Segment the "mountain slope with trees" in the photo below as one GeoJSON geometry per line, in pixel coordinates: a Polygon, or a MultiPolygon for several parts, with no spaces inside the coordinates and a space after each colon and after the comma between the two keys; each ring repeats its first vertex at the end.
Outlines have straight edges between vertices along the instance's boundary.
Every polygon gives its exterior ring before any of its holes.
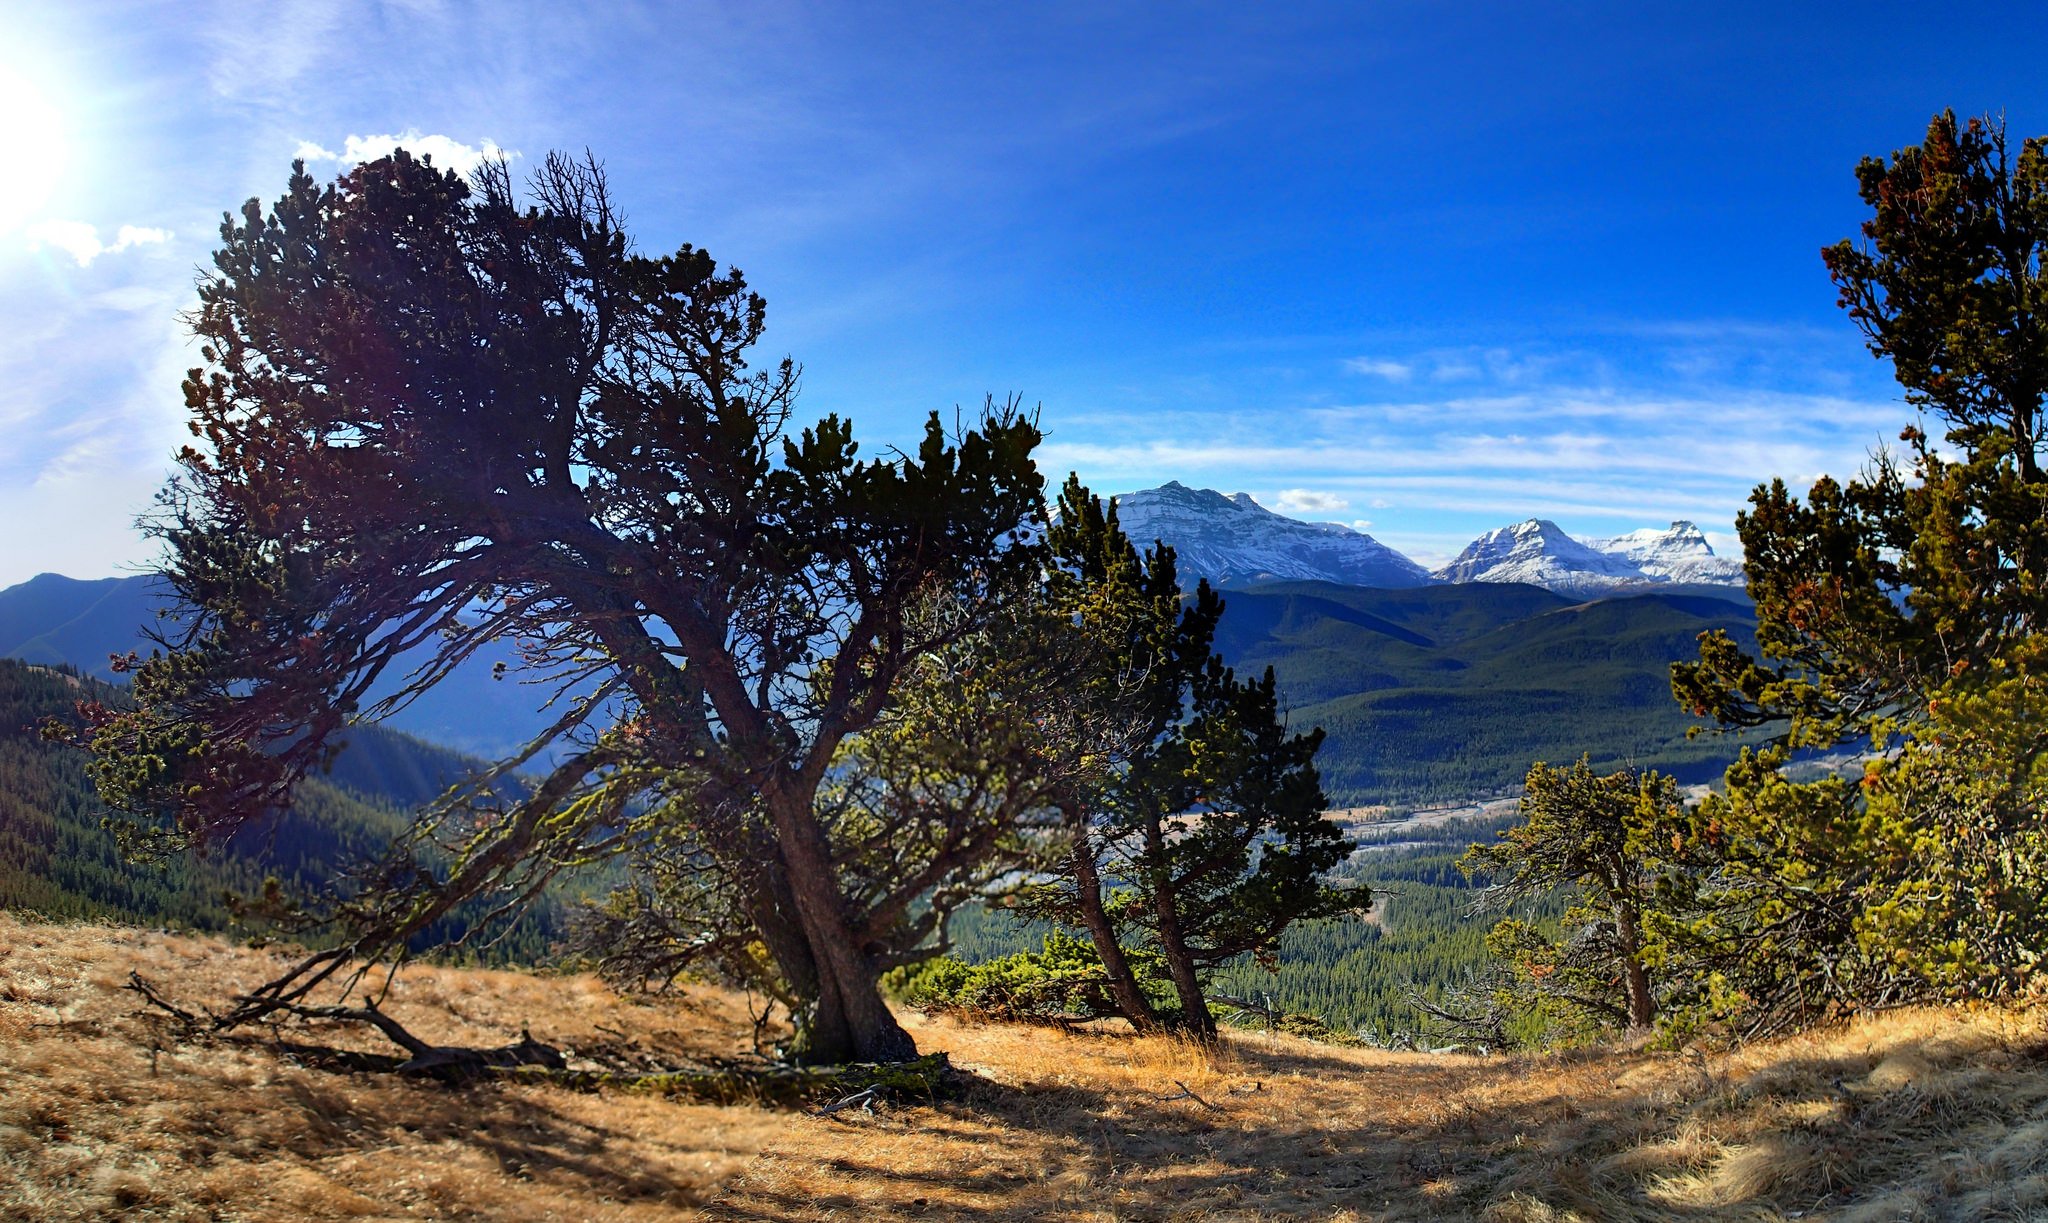
{"type": "MultiPolygon", "coordinates": [[[[1293,582],[1260,584],[1227,593],[1216,645],[1228,663],[1250,674],[1274,666],[1283,703],[1296,726],[1323,725],[1330,737],[1318,757],[1330,795],[1337,804],[1452,802],[1504,791],[1517,784],[1527,760],[1593,754],[1596,761],[1637,760],[1699,781],[1734,755],[1724,740],[1686,741],[1687,718],[1665,697],[1667,662],[1690,653],[1697,632],[1723,627],[1746,641],[1751,619],[1745,607],[1729,600],[1664,592],[1613,597],[1589,605],[1534,587],[1509,583],[1453,585],[1392,590],[1293,582]]],[[[107,656],[147,645],[136,635],[163,604],[143,576],[88,583],[46,575],[0,592],[0,628],[21,637],[1,654],[108,676],[107,656]]],[[[513,751],[545,727],[547,688],[519,682],[516,650],[488,644],[384,724],[475,756],[513,751]]]]}
{"type": "Polygon", "coordinates": [[[1217,635],[1218,650],[1240,670],[1273,667],[1293,724],[1322,727],[1328,736],[1319,760],[1326,789],[1338,805],[1451,803],[1511,791],[1533,759],[1574,759],[1585,753],[1603,765],[1633,762],[1700,782],[1718,774],[1738,749],[1726,736],[1687,737],[1697,720],[1669,699],[1669,661],[1693,652],[1699,633],[1722,630],[1734,641],[1749,641],[1754,620],[1743,606],[1720,598],[1650,593],[1583,603],[1532,586],[1516,584],[1446,585],[1399,591],[1364,590],[1319,583],[1282,583],[1229,592],[1217,635]]]}
{"type": "MultiPolygon", "coordinates": [[[[306,780],[289,809],[270,821],[246,827],[205,855],[137,855],[125,847],[94,789],[90,756],[44,738],[40,729],[49,719],[70,719],[81,700],[124,705],[126,691],[72,671],[0,659],[0,905],[63,918],[100,919],[221,931],[240,925],[255,932],[269,929],[260,917],[243,923],[229,897],[258,902],[273,878],[293,894],[319,893],[352,868],[378,858],[409,827],[412,809],[475,770],[478,762],[379,728],[358,728],[326,774],[306,780]]],[[[550,901],[505,934],[496,952],[527,960],[540,959],[559,924],[556,906],[550,901]]],[[[420,946],[454,937],[463,929],[459,920],[441,924],[418,941],[420,946]]]]}

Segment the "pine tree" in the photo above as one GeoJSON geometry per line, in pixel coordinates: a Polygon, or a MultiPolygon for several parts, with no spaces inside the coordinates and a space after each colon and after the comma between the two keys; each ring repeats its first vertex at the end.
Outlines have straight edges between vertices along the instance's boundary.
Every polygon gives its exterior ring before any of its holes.
{"type": "Polygon", "coordinates": [[[1719,881],[1702,883],[1692,932],[1702,967],[1722,975],[1760,1022],[1836,1004],[2015,989],[2032,971],[2041,939],[2043,765],[2048,697],[2041,680],[2048,620],[2048,485],[2040,466],[2042,396],[2048,385],[2048,155],[2039,137],[2012,149],[2002,124],[1940,114],[1920,144],[1858,165],[1860,195],[1871,210],[1860,243],[1844,241],[1822,252],[1844,308],[1939,434],[1918,423],[1903,430],[1904,457],[1880,454],[1857,480],[1820,479],[1801,502],[1779,482],[1757,490],[1739,524],[1758,621],[1759,659],[1718,635],[1703,639],[1699,660],[1673,668],[1680,703],[1725,725],[1772,727],[1774,742],[1730,769],[1726,794],[1705,802],[1697,818],[1727,863],[1719,881]],[[1782,768],[1796,750],[1846,747],[1869,753],[1862,777],[1789,782],[1782,768]]]}
{"type": "Polygon", "coordinates": [[[1205,581],[1183,598],[1172,549],[1158,543],[1142,555],[1123,534],[1114,511],[1070,477],[1047,535],[1053,566],[1047,597],[1048,622],[1061,627],[1048,640],[1067,643],[1065,702],[1044,719],[1048,755],[1071,762],[1055,802],[1065,815],[1072,850],[1057,885],[1038,891],[1036,912],[1089,930],[1125,1012],[1141,1029],[1158,1022],[1120,945],[1133,935],[1160,952],[1180,1003],[1176,1024],[1202,1037],[1216,1034],[1202,991],[1208,974],[1239,955],[1268,956],[1290,924],[1362,909],[1368,896],[1330,883],[1326,873],[1349,857],[1350,843],[1340,828],[1323,818],[1324,800],[1314,763],[1322,732],[1291,733],[1280,713],[1273,675],[1240,681],[1211,649],[1223,602],[1205,581]]]}
{"type": "MultiPolygon", "coordinates": [[[[102,790],[112,804],[206,841],[282,806],[353,721],[386,714],[492,640],[517,641],[542,689],[559,693],[556,761],[525,798],[509,802],[485,779],[453,796],[415,844],[457,839],[452,865],[398,853],[340,910],[351,937],[258,994],[258,1006],[293,1000],[355,956],[378,954],[480,891],[529,895],[553,866],[603,851],[650,810],[689,823],[693,839],[733,869],[728,893],[800,1006],[797,1057],[897,1059],[915,1051],[878,993],[875,926],[894,928],[898,915],[852,898],[819,793],[845,740],[877,722],[903,669],[970,629],[1010,569],[1038,569],[1015,530],[1042,502],[1032,420],[1000,407],[954,437],[933,417],[912,452],[863,461],[848,423],[834,415],[793,430],[798,373],[791,360],[752,365],[767,309],[740,274],[691,246],[657,259],[634,254],[596,165],[549,157],[522,206],[503,164],[486,163],[470,182],[399,151],[320,186],[296,164],[286,194],[267,212],[254,200],[226,221],[195,320],[206,364],[184,383],[193,436],[153,528],[166,546],[165,576],[191,614],[135,676],[136,711],[103,711],[91,731],[102,790]],[[913,607],[943,594],[967,616],[917,619],[913,607]]],[[[502,767],[541,760],[539,740],[502,767]]]]}
{"type": "Polygon", "coordinates": [[[1584,757],[1566,769],[1539,762],[1530,767],[1520,807],[1523,822],[1501,832],[1497,844],[1472,846],[1458,864],[1468,878],[1485,877],[1484,907],[1499,911],[1560,889],[1574,896],[1557,937],[1547,937],[1525,921],[1507,918],[1489,936],[1489,947],[1506,962],[1530,1001],[1554,1001],[1588,1014],[1596,1021],[1640,1029],[1655,1023],[1659,1002],[1647,968],[1646,918],[1659,907],[1659,871],[1674,847],[1667,843],[1679,820],[1677,784],[1667,776],[1623,770],[1600,776],[1584,757]]]}

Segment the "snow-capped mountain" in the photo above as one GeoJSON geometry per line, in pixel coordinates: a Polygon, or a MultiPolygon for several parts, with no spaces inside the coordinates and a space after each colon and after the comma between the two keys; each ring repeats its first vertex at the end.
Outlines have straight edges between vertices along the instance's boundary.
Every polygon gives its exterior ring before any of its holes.
{"type": "Polygon", "coordinates": [[[1310,523],[1268,511],[1245,493],[1230,495],[1173,482],[1116,498],[1124,532],[1141,548],[1161,539],[1175,548],[1184,581],[1207,577],[1215,585],[1244,585],[1261,580],[1319,580],[1354,586],[1401,588],[1438,583],[1528,583],[1572,597],[1587,598],[1686,587],[1694,593],[1734,593],[1744,586],[1741,561],[1715,555],[1703,532],[1691,522],[1674,522],[1666,529],[1644,529],[1609,539],[1576,539],[1549,520],[1532,519],[1486,533],[1468,545],[1455,560],[1431,573],[1394,549],[1339,523],[1310,523]]]}
{"type": "Polygon", "coordinates": [[[1740,560],[1716,555],[1699,527],[1689,521],[1675,521],[1665,530],[1647,528],[1609,539],[1595,539],[1586,541],[1593,549],[1630,560],[1647,575],[1675,582],[1741,586],[1745,578],[1740,560]]]}
{"type": "Polygon", "coordinates": [[[1432,580],[1425,568],[1370,536],[1338,524],[1305,522],[1268,511],[1243,492],[1230,497],[1212,490],[1188,488],[1177,481],[1117,497],[1119,519],[1125,533],[1140,549],[1162,539],[1176,550],[1179,572],[1186,582],[1206,577],[1215,585],[1277,579],[1327,581],[1350,585],[1389,588],[1421,586],[1432,580]]]}
{"type": "Polygon", "coordinates": [[[1549,520],[1531,519],[1481,535],[1454,560],[1432,575],[1445,582],[1518,582],[1541,586],[1561,594],[1590,597],[1657,582],[1631,558],[1600,551],[1573,538],[1549,520]]]}

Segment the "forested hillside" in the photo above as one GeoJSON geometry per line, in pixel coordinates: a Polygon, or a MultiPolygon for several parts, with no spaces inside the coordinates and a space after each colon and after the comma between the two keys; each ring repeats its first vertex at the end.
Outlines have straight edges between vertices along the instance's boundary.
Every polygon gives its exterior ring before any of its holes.
{"type": "MultiPolygon", "coordinates": [[[[1401,820],[1355,826],[1352,830],[1358,849],[1337,875],[1371,889],[1374,901],[1366,915],[1299,923],[1286,929],[1270,965],[1246,955],[1214,975],[1214,993],[1257,1001],[1267,1000],[1281,1012],[1314,1015],[1341,1032],[1358,1032],[1383,1043],[1416,1036],[1424,1024],[1414,998],[1436,1001],[1484,972],[1491,960],[1484,939],[1501,914],[1474,912],[1478,889],[1455,865],[1470,844],[1493,842],[1499,830],[1517,821],[1511,806],[1498,804],[1464,818],[1401,820]]],[[[951,955],[971,965],[1039,946],[1051,926],[1008,912],[969,908],[956,915],[950,933],[951,955]]],[[[1563,909],[1563,899],[1552,897],[1516,913],[1537,921],[1555,917],[1563,909]]]]}
{"type": "MultiPolygon", "coordinates": [[[[328,776],[309,778],[299,789],[294,807],[277,821],[244,829],[204,855],[175,854],[157,862],[125,858],[94,791],[88,754],[45,741],[37,729],[49,717],[68,717],[80,699],[122,704],[126,691],[67,670],[0,659],[0,905],[64,918],[95,918],[223,931],[235,922],[226,895],[254,897],[272,876],[300,895],[316,892],[351,864],[376,856],[408,822],[408,812],[474,765],[461,756],[379,728],[359,728],[328,776]]],[[[533,956],[543,950],[554,923],[551,906],[544,906],[502,945],[507,954],[533,956]]],[[[434,941],[457,933],[456,924],[437,927],[434,941]]]]}
{"type": "MultiPolygon", "coordinates": [[[[1596,763],[1636,762],[1703,781],[1733,755],[1725,739],[1686,740],[1690,720],[1669,701],[1668,664],[1691,654],[1699,631],[1725,627],[1747,642],[1754,618],[1732,599],[1662,593],[1582,603],[1529,585],[1475,584],[1392,590],[1295,581],[1228,592],[1218,649],[1246,675],[1274,665],[1295,726],[1323,725],[1330,737],[1318,758],[1327,792],[1337,804],[1457,802],[1510,789],[1530,759],[1569,759],[1590,751],[1596,763]]],[[[83,581],[47,574],[0,592],[0,655],[105,676],[108,655],[143,645],[137,630],[154,621],[162,604],[147,577],[83,581]]],[[[463,751],[492,756],[510,751],[543,726],[547,688],[494,677],[492,663],[517,661],[507,650],[490,647],[395,716],[391,725],[463,751]]]]}
{"type": "MultiPolygon", "coordinates": [[[[139,650],[146,658],[152,647],[143,632],[160,626],[160,616],[169,606],[156,577],[144,575],[86,581],[48,573],[0,590],[0,657],[47,665],[67,665],[88,676],[112,680],[109,657],[139,650]]],[[[517,666],[517,651],[501,642],[485,643],[473,658],[394,713],[388,726],[465,754],[495,758],[516,750],[548,724],[551,717],[540,709],[553,689],[503,677],[497,668],[517,666]]],[[[393,681],[426,658],[422,653],[393,668],[393,681]]],[[[388,683],[374,695],[385,695],[394,685],[388,683]]]]}
{"type": "Polygon", "coordinates": [[[1279,583],[1228,592],[1217,647],[1242,672],[1274,667],[1294,725],[1323,727],[1329,734],[1317,762],[1334,803],[1454,803],[1512,789],[1533,759],[1570,760],[1589,753],[1596,765],[1636,764],[1695,780],[1709,780],[1736,752],[1725,736],[1686,737],[1695,721],[1670,700],[1669,663],[1694,653],[1699,633],[1721,628],[1739,642],[1753,641],[1754,617],[1740,602],[1699,596],[1651,594],[1584,603],[1531,586],[1473,584],[1380,591],[1315,583],[1279,583]]]}

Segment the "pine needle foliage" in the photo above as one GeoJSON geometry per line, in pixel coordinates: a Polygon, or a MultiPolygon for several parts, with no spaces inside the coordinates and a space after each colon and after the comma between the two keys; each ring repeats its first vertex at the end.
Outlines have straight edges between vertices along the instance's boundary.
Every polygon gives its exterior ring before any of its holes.
{"type": "Polygon", "coordinates": [[[1923,416],[1854,480],[1820,479],[1802,501],[1777,482],[1757,489],[1738,524],[1758,615],[1756,656],[1719,634],[1703,637],[1698,660],[1674,666],[1673,688],[1682,705],[1727,727],[1767,727],[1773,739],[1729,769],[1725,791],[1699,806],[1695,830],[1717,853],[1718,871],[1696,880],[1690,914],[1674,932],[1722,1010],[1753,1031],[1834,1009],[1926,997],[2012,994],[2034,980],[2047,927],[2042,908],[2048,733],[2048,482],[2041,469],[2041,413],[2048,372],[2048,145],[2039,137],[2012,144],[2001,121],[1936,115],[1921,143],[1857,166],[1860,195],[1871,211],[1859,241],[1841,241],[1822,252],[1844,308],[1923,416]],[[1783,770],[1796,751],[1847,747],[1869,754],[1861,774],[1794,783],[1783,770]]]}

